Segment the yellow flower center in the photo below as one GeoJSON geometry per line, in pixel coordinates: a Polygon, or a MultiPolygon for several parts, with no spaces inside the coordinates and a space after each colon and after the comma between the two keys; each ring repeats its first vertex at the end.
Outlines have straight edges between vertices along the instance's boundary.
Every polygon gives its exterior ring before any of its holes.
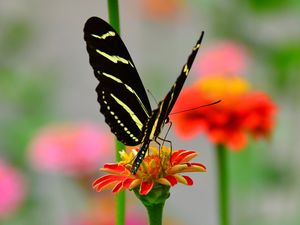
{"type": "Polygon", "coordinates": [[[204,93],[208,95],[213,98],[228,97],[232,97],[239,96],[245,93],[250,89],[250,85],[246,80],[239,77],[228,76],[224,76],[218,75],[220,76],[207,77],[202,79],[194,85],[196,85],[204,93]]]}
{"type": "MultiPolygon", "coordinates": [[[[171,167],[170,161],[171,153],[171,149],[164,146],[159,150],[156,147],[150,146],[148,152],[148,153],[141,164],[137,174],[136,176],[140,176],[144,180],[149,180],[147,181],[155,180],[161,177],[164,177],[165,173],[166,170],[171,167]]],[[[133,149],[128,154],[124,151],[121,152],[122,163],[128,164],[132,164],[134,160],[135,156],[134,152],[137,150],[133,149]]]]}

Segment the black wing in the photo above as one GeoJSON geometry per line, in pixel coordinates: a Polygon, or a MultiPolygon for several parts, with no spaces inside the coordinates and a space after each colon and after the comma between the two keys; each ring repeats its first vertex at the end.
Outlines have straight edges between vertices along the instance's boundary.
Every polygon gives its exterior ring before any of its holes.
{"type": "Polygon", "coordinates": [[[157,138],[160,133],[161,129],[164,125],[179,95],[182,88],[187,77],[194,60],[199,49],[203,38],[204,32],[202,32],[200,37],[196,44],[192,50],[192,52],[189,56],[187,62],[183,67],[181,73],[172,87],[163,100],[159,103],[158,108],[153,111],[150,118],[145,124],[143,133],[144,133],[142,142],[144,142],[140,149],[132,165],[131,173],[134,174],[136,173],[147,152],[150,141],[157,138]]]}
{"type": "Polygon", "coordinates": [[[100,111],[104,114],[106,123],[110,126],[112,132],[116,135],[117,139],[127,145],[133,146],[141,143],[143,127],[151,113],[151,107],[145,90],[128,51],[120,37],[117,33],[108,23],[101,19],[96,17],[92,17],[86,21],[84,29],[84,38],[86,42],[90,63],[93,68],[95,76],[100,82],[96,89],[98,96],[98,101],[100,104],[100,111]]]}
{"type": "Polygon", "coordinates": [[[187,63],[184,65],[180,74],[176,81],[170,90],[164,98],[159,104],[158,109],[154,110],[154,114],[157,114],[155,120],[159,120],[156,123],[154,120],[153,124],[156,124],[157,127],[152,128],[152,130],[155,129],[155,132],[151,132],[154,134],[154,139],[158,134],[159,136],[160,128],[165,122],[165,121],[168,117],[180,93],[182,88],[191,68],[197,53],[200,47],[204,34],[204,32],[202,32],[199,39],[196,44],[193,48],[191,53],[188,58],[187,63]]]}

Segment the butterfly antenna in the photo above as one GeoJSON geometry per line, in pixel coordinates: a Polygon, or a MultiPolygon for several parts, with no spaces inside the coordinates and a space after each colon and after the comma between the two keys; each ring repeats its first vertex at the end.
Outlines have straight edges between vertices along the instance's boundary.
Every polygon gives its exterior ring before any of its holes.
{"type": "Polygon", "coordinates": [[[190,111],[195,110],[200,108],[209,106],[217,104],[221,102],[223,100],[218,100],[218,101],[204,105],[193,108],[188,109],[180,111],[174,112],[175,113],[170,113],[170,115],[178,114],[181,113],[190,111]]]}
{"type": "Polygon", "coordinates": [[[147,91],[155,102],[157,105],[158,103],[158,102],[154,95],[152,93],[149,89],[146,89],[147,91]]]}

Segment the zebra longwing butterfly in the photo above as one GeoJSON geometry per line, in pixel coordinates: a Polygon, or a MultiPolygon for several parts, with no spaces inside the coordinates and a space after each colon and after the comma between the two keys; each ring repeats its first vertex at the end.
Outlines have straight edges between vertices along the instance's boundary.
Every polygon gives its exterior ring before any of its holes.
{"type": "Polygon", "coordinates": [[[118,140],[124,144],[130,146],[134,146],[142,144],[133,164],[131,170],[132,174],[136,173],[148,150],[149,145],[152,140],[156,140],[162,128],[168,121],[168,117],[177,99],[191,67],[201,43],[204,33],[202,32],[188,59],[176,81],[162,101],[159,102],[157,109],[152,110],[145,90],[133,62],[125,45],[118,34],[108,23],[101,19],[96,17],[92,17],[86,21],[84,29],[84,36],[89,56],[89,61],[99,82],[96,91],[98,95],[97,99],[100,104],[100,111],[105,117],[105,121],[110,127],[112,133],[114,133],[118,140]]]}

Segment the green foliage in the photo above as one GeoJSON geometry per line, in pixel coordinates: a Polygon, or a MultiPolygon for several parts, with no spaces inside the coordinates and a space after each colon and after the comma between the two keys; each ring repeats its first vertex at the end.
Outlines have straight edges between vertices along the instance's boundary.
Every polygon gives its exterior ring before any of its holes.
{"type": "Polygon", "coordinates": [[[282,10],[282,9],[287,7],[290,6],[293,1],[291,0],[284,0],[286,1],[278,0],[245,0],[247,1],[243,1],[254,11],[263,13],[268,12],[270,12],[282,10]]]}
{"type": "Polygon", "coordinates": [[[281,88],[298,87],[300,79],[299,73],[300,69],[300,46],[299,41],[289,41],[289,42],[282,44],[271,53],[270,58],[270,62],[274,71],[274,80],[276,85],[279,89],[281,88]]]}
{"type": "Polygon", "coordinates": [[[24,49],[29,42],[32,37],[32,31],[29,23],[23,18],[19,18],[21,19],[14,19],[9,21],[5,20],[3,20],[7,23],[0,22],[0,25],[4,28],[1,30],[0,37],[0,46],[1,58],[0,56],[1,61],[5,58],[16,56],[22,49],[24,49]]]}

